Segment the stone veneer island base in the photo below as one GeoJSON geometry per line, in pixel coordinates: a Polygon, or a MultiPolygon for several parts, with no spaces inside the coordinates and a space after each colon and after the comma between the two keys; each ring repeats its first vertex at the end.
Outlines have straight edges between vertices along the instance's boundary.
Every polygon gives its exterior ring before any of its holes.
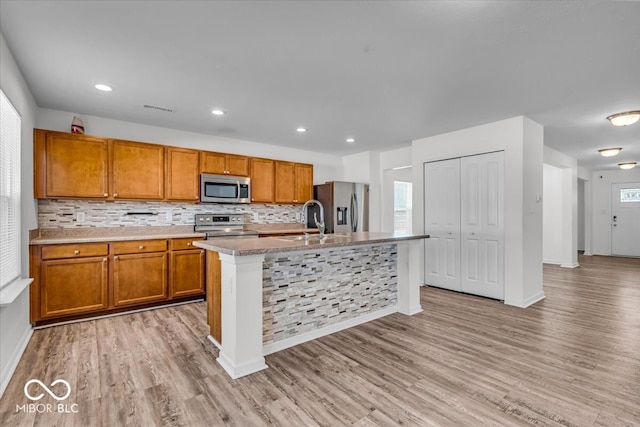
{"type": "MultiPolygon", "coordinates": [[[[219,322],[220,336],[210,338],[220,349],[218,361],[233,379],[267,368],[264,356],[313,339],[397,312],[412,316],[421,311],[419,289],[420,246],[427,235],[361,232],[341,235],[327,235],[325,239],[295,240],[288,238],[234,239],[216,239],[193,243],[208,250],[208,269],[220,268],[219,272],[208,271],[207,278],[216,278],[217,283],[207,283],[208,287],[219,287],[217,302],[221,307],[219,322]]],[[[209,298],[209,304],[217,298],[209,298]]]]}

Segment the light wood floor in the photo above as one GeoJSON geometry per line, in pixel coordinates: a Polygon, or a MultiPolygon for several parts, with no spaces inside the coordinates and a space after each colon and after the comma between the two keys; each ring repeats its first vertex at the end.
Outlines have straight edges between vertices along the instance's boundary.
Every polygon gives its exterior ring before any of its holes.
{"type": "MultiPolygon", "coordinates": [[[[4,426],[71,426],[178,425],[197,426],[230,424],[239,426],[440,425],[446,426],[523,425],[601,426],[640,425],[640,259],[580,257],[581,268],[573,269],[545,266],[544,274],[546,299],[528,309],[513,308],[491,300],[430,288],[422,289],[423,313],[410,317],[397,314],[268,356],[269,369],[238,380],[230,380],[215,360],[218,351],[205,340],[206,331],[204,302],[36,331],[0,404],[0,424],[4,426]],[[71,382],[72,394],[65,402],[77,404],[78,414],[17,414],[15,406],[28,403],[22,391],[27,380],[39,378],[47,385],[59,377],[71,382]]],[[[49,395],[40,402],[56,403],[49,395]]]]}

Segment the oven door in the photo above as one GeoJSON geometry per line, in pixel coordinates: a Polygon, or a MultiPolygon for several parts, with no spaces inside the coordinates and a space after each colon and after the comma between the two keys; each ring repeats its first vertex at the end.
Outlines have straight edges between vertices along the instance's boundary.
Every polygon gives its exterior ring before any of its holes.
{"type": "Polygon", "coordinates": [[[250,203],[250,179],[245,177],[234,177],[205,174],[201,174],[201,184],[200,201],[203,203],[250,203]]]}

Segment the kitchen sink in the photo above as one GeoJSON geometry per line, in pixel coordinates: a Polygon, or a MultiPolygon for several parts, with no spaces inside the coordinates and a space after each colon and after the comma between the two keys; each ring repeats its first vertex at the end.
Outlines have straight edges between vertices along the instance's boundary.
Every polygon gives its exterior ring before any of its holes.
{"type": "Polygon", "coordinates": [[[349,237],[348,235],[338,234],[327,234],[321,237],[319,234],[311,234],[307,236],[303,235],[294,235],[290,236],[276,237],[280,240],[293,241],[318,241],[327,243],[337,241],[341,241],[349,237]]]}

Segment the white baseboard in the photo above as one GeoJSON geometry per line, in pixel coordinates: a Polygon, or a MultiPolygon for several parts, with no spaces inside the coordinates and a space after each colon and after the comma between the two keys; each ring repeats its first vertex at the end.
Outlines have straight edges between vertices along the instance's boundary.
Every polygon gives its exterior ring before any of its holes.
{"type": "Polygon", "coordinates": [[[565,268],[575,268],[579,267],[579,264],[577,263],[574,263],[570,264],[561,264],[560,267],[565,268]]]}
{"type": "Polygon", "coordinates": [[[33,328],[29,327],[26,331],[19,343],[14,352],[11,356],[9,362],[0,377],[0,396],[1,398],[11,379],[26,348],[33,333],[33,328]]]}
{"type": "Polygon", "coordinates": [[[523,301],[523,307],[525,308],[530,306],[540,301],[545,298],[545,295],[543,291],[539,292],[539,293],[532,296],[528,298],[523,301]]]}
{"type": "Polygon", "coordinates": [[[398,312],[398,304],[372,313],[370,313],[334,324],[328,325],[319,329],[300,334],[277,342],[267,344],[263,346],[263,355],[268,355],[305,342],[309,341],[346,329],[398,312]]]}
{"type": "Polygon", "coordinates": [[[547,259],[543,259],[543,263],[546,264],[557,265],[561,265],[561,263],[559,261],[547,259]]]}

